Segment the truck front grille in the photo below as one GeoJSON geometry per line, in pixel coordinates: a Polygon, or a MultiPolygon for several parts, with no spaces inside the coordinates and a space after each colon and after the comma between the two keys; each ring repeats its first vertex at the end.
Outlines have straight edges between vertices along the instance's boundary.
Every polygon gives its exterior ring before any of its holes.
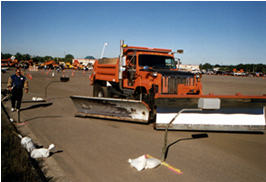
{"type": "Polygon", "coordinates": [[[178,94],[178,84],[180,84],[189,85],[190,77],[181,77],[177,75],[175,76],[163,76],[161,82],[161,93],[164,94],[178,94]]]}

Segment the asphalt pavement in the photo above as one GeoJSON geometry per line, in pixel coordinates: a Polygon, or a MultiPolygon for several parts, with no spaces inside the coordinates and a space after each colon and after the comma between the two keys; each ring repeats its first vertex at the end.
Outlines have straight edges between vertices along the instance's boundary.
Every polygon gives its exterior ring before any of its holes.
{"type": "MultiPolygon", "coordinates": [[[[50,106],[26,110],[21,112],[22,123],[16,126],[25,135],[32,137],[34,141],[40,145],[47,146],[53,142],[56,146],[51,157],[44,159],[47,166],[49,176],[53,176],[56,181],[92,181],[96,182],[107,181],[113,182],[124,181],[146,181],[181,181],[199,182],[214,181],[218,182],[233,181],[249,182],[251,181],[262,182],[266,181],[266,134],[227,133],[207,132],[189,132],[171,131],[168,138],[170,143],[182,138],[190,138],[192,134],[207,133],[209,138],[186,140],[176,143],[170,147],[166,162],[182,171],[183,175],[178,175],[167,168],[163,166],[139,172],[128,164],[128,158],[136,158],[144,154],[149,154],[160,159],[162,150],[164,132],[154,130],[152,124],[137,124],[92,118],[82,118],[74,117],[76,110],[69,96],[74,95],[92,96],[92,88],[89,83],[89,72],[67,70],[64,74],[70,78],[70,82],[60,82],[61,73],[55,72],[55,77],[48,71],[29,72],[32,76],[29,94],[24,94],[24,101],[30,100],[34,97],[41,97],[54,104],[50,106]]],[[[262,78],[225,77],[220,76],[203,76],[203,93],[229,94],[240,92],[244,94],[258,95],[266,94],[266,80],[262,78]]],[[[13,72],[2,73],[2,88],[5,88],[7,77],[13,72]]],[[[10,111],[10,101],[3,103],[10,111]]],[[[22,103],[22,107],[27,107],[34,103],[22,103]]],[[[16,119],[17,113],[9,113],[12,118],[16,119]]]]}

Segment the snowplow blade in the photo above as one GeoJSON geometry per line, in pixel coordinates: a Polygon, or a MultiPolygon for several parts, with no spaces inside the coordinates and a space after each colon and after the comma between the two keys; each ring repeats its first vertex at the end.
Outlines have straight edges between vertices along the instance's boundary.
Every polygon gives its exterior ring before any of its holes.
{"type": "Polygon", "coordinates": [[[105,98],[94,97],[76,96],[70,96],[77,110],[76,116],[81,117],[91,117],[107,119],[111,119],[118,120],[135,122],[142,123],[148,123],[149,121],[149,114],[150,110],[148,106],[143,102],[134,100],[123,99],[105,98]]]}
{"type": "MultiPolygon", "coordinates": [[[[177,130],[200,131],[213,131],[236,132],[264,132],[265,128],[265,111],[266,107],[265,100],[243,99],[221,99],[221,108],[214,110],[197,109],[195,99],[189,104],[194,103],[193,107],[189,107],[194,109],[185,110],[178,115],[172,122],[169,126],[168,130],[177,130]]],[[[177,107],[158,107],[157,110],[155,129],[166,129],[169,123],[177,114],[181,109],[177,107]]]]}

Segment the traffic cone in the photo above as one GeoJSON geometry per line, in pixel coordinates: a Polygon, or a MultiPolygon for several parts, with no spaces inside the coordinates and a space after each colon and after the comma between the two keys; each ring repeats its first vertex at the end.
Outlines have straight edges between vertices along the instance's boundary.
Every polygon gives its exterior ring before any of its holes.
{"type": "Polygon", "coordinates": [[[75,73],[76,72],[72,71],[72,77],[74,77],[75,73]]]}
{"type": "Polygon", "coordinates": [[[32,80],[32,75],[29,73],[27,73],[26,77],[30,80],[32,80]]]}

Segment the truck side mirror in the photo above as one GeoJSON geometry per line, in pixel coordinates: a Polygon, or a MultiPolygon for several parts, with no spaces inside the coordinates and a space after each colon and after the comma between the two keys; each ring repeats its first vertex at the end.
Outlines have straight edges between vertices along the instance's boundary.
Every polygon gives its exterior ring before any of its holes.
{"type": "Polygon", "coordinates": [[[178,51],[177,49],[177,53],[182,54],[184,53],[184,50],[183,49],[179,49],[178,51]]]}

